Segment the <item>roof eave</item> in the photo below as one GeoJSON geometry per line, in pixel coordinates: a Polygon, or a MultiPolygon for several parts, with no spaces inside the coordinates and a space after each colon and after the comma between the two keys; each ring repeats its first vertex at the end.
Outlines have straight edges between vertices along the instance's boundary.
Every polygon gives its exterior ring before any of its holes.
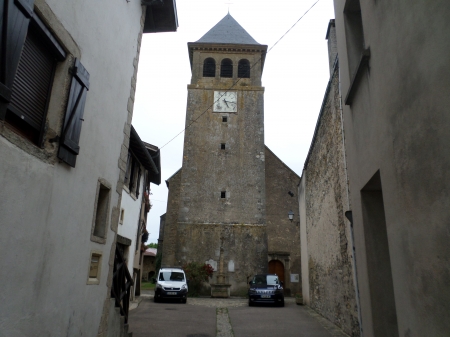
{"type": "Polygon", "coordinates": [[[178,25],[176,2],[175,0],[161,0],[157,1],[141,0],[141,4],[146,5],[145,12],[145,21],[143,31],[143,33],[173,32],[177,31],[178,25]]]}
{"type": "Polygon", "coordinates": [[[149,153],[147,149],[137,133],[133,126],[131,124],[130,135],[130,141],[129,148],[137,158],[147,171],[155,173],[155,174],[159,174],[159,171],[155,163],[149,153]]]}

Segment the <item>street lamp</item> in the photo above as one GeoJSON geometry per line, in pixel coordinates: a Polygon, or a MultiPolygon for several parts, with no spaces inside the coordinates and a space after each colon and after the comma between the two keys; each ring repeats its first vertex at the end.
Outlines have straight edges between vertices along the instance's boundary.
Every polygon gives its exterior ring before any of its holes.
{"type": "Polygon", "coordinates": [[[288,213],[289,220],[292,222],[294,217],[294,213],[291,209],[288,213]]]}

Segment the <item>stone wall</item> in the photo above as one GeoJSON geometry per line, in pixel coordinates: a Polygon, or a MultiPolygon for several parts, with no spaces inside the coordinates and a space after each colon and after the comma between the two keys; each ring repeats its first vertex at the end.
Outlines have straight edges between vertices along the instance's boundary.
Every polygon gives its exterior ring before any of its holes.
{"type": "Polygon", "coordinates": [[[345,211],[350,210],[344,155],[342,124],[339,100],[339,81],[338,68],[336,63],[329,85],[305,166],[306,178],[305,186],[306,212],[306,225],[308,264],[309,298],[311,307],[352,336],[359,336],[360,332],[359,327],[351,256],[352,250],[350,226],[344,215],[345,211]]]}
{"type": "MultiPolygon", "coordinates": [[[[231,285],[230,291],[232,296],[245,296],[247,292],[249,279],[256,273],[267,273],[267,247],[266,226],[262,225],[238,224],[233,225],[213,224],[178,224],[177,246],[182,248],[177,251],[176,259],[181,265],[191,262],[206,262],[210,264],[214,267],[215,271],[210,283],[216,283],[219,265],[220,248],[223,247],[224,261],[224,272],[226,279],[226,283],[231,285]]],[[[210,294],[207,286],[204,294],[210,294]]]]}
{"type": "Polygon", "coordinates": [[[143,270],[141,276],[143,281],[151,281],[151,277],[149,277],[149,273],[153,271],[154,273],[155,271],[155,256],[148,256],[144,255],[143,260],[143,270]]]}
{"type": "Polygon", "coordinates": [[[164,234],[166,218],[166,213],[160,216],[160,224],[158,241],[157,256],[156,260],[160,259],[159,260],[160,262],[159,263],[161,264],[161,260],[163,249],[164,251],[164,234]]]}
{"type": "Polygon", "coordinates": [[[183,158],[183,169],[181,181],[180,206],[178,221],[182,223],[214,223],[219,224],[254,223],[265,224],[264,142],[263,95],[265,90],[260,87],[240,87],[236,92],[239,108],[237,113],[216,113],[209,111],[200,118],[196,119],[201,113],[207,110],[214,100],[214,89],[190,85],[188,89],[188,97],[186,119],[186,125],[190,125],[185,134],[183,158]],[[226,198],[221,197],[222,192],[226,192],[226,198]],[[227,117],[227,122],[223,122],[223,117],[227,117]],[[225,144],[225,149],[221,149],[221,144],[225,144]]]}
{"type": "Polygon", "coordinates": [[[300,228],[299,215],[297,211],[298,201],[297,187],[300,181],[300,177],[287,166],[266,146],[265,151],[265,170],[266,192],[266,213],[269,262],[273,259],[277,259],[283,263],[285,269],[285,273],[284,277],[285,281],[284,287],[287,294],[301,293],[302,289],[300,279],[301,272],[300,249],[300,228]],[[288,213],[290,210],[294,211],[294,219],[291,223],[288,218],[288,213]],[[294,278],[299,277],[291,283],[291,273],[294,278]],[[288,193],[291,192],[292,196],[288,193]]]}
{"type": "MultiPolygon", "coordinates": [[[[172,177],[167,180],[169,191],[164,227],[163,246],[162,250],[162,260],[161,265],[173,266],[178,265],[175,258],[177,231],[177,223],[180,195],[180,183],[182,170],[180,168],[172,177]]],[[[160,240],[161,238],[161,232],[160,234],[160,240]]]]}

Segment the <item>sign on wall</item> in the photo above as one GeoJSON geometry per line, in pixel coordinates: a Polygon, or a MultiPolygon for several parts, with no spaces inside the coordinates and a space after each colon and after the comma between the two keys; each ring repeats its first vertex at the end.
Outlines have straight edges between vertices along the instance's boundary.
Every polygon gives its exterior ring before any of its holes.
{"type": "Polygon", "coordinates": [[[299,281],[299,274],[290,274],[290,281],[293,283],[298,283],[299,281]]]}

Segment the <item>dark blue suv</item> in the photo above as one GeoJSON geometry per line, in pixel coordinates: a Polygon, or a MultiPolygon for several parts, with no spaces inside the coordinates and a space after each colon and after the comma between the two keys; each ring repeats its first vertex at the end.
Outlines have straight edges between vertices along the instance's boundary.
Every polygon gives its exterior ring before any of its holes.
{"type": "Polygon", "coordinates": [[[259,275],[255,275],[253,279],[249,283],[250,287],[248,292],[249,302],[249,307],[257,303],[271,303],[283,307],[284,305],[284,296],[283,283],[279,281],[279,277],[275,274],[263,274],[259,275]]]}

